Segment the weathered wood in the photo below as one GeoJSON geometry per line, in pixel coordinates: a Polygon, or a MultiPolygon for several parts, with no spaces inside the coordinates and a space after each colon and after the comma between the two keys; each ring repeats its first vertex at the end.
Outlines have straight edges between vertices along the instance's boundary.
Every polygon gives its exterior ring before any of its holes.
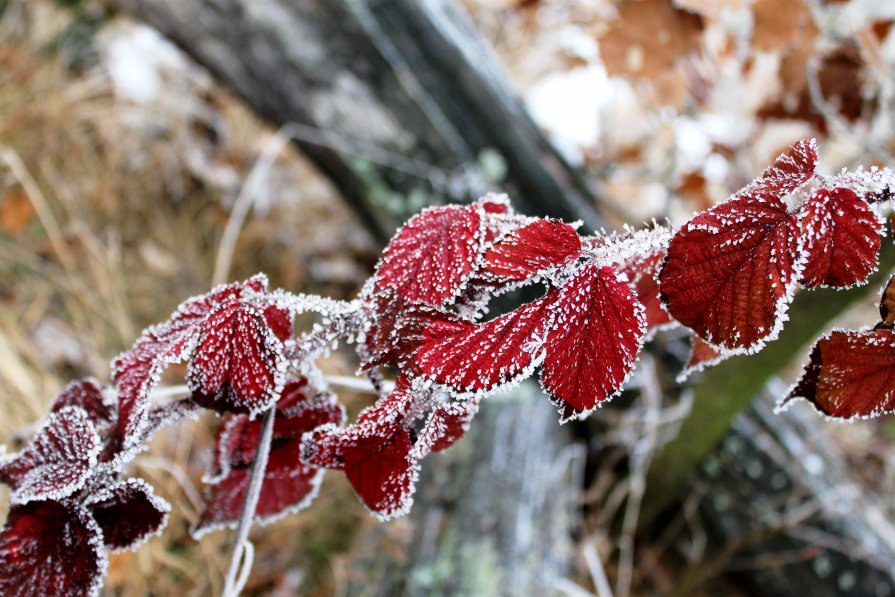
{"type": "Polygon", "coordinates": [[[879,596],[895,594],[895,525],[888,515],[887,498],[863,487],[823,429],[818,429],[817,416],[807,405],[798,405],[781,415],[772,413],[775,396],[768,392],[735,421],[716,451],[702,462],[693,486],[705,494],[698,509],[709,539],[709,558],[689,576],[679,588],[679,595],[691,594],[701,580],[716,573],[734,574],[738,582],[758,594],[816,596],[879,596]]]}
{"type": "Polygon", "coordinates": [[[443,0],[197,0],[183,3],[166,0],[115,0],[130,13],[157,28],[228,87],[236,91],[260,115],[275,124],[297,123],[306,127],[297,144],[322,169],[382,239],[388,238],[396,225],[426,205],[472,199],[489,190],[506,190],[524,213],[583,220],[587,226],[600,227],[591,189],[567,166],[529,118],[486,45],[454,2],[443,0]]]}

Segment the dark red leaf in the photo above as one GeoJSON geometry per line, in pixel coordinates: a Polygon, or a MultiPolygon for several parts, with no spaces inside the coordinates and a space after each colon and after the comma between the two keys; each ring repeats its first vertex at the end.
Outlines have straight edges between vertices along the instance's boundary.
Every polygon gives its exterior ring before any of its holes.
{"type": "Polygon", "coordinates": [[[279,308],[260,303],[245,301],[231,301],[220,306],[208,316],[203,325],[195,351],[189,363],[189,380],[194,399],[202,406],[221,412],[229,412],[255,414],[267,409],[278,398],[284,383],[286,360],[283,354],[283,341],[279,335],[291,336],[291,322],[288,322],[288,333],[279,308]],[[270,324],[271,312],[274,316],[275,328],[283,334],[275,333],[270,324]]]}
{"type": "MultiPolygon", "coordinates": [[[[298,442],[296,441],[290,454],[292,463],[289,468],[279,467],[275,469],[266,470],[254,520],[256,524],[267,524],[287,514],[297,512],[307,507],[316,495],[322,476],[323,470],[316,467],[301,464],[298,460],[298,442]]],[[[197,539],[206,533],[217,529],[234,527],[239,519],[245,500],[251,468],[234,469],[216,484],[209,487],[206,493],[206,505],[198,523],[192,531],[193,537],[197,539]]],[[[277,458],[286,453],[281,449],[271,458],[277,458]]]]}
{"type": "Polygon", "coordinates": [[[888,329],[859,331],[837,330],[822,338],[816,343],[802,377],[786,398],[785,402],[801,397],[809,401],[822,413],[835,418],[848,419],[874,417],[895,412],[895,331],[888,329]]]}
{"type": "Polygon", "coordinates": [[[70,382],[53,401],[49,408],[50,412],[57,412],[68,406],[75,406],[84,410],[95,425],[102,425],[111,424],[115,419],[115,405],[105,401],[100,384],[91,378],[70,382]]]}
{"type": "Polygon", "coordinates": [[[54,501],[36,501],[12,507],[0,537],[0,594],[6,597],[67,596],[97,596],[102,583],[102,576],[107,564],[101,532],[89,514],[77,505],[68,506],[54,501]]]}
{"type": "Polygon", "coordinates": [[[148,538],[160,532],[165,526],[170,508],[167,502],[156,495],[148,484],[141,479],[129,479],[90,497],[87,505],[94,519],[101,529],[105,546],[113,551],[132,550],[148,538]]]}
{"type": "Polygon", "coordinates": [[[846,287],[865,281],[876,268],[880,244],[881,224],[867,202],[850,189],[838,188],[832,190],[820,189],[813,194],[804,207],[803,232],[803,243],[807,257],[801,280],[802,284],[809,287],[821,286],[846,287]]]}
{"type": "Polygon", "coordinates": [[[378,265],[376,275],[376,290],[393,289],[404,301],[421,303],[433,306],[441,306],[453,298],[476,267],[480,255],[483,236],[479,208],[472,206],[449,206],[429,208],[412,218],[389,242],[378,265]]]}
{"type": "Polygon", "coordinates": [[[799,226],[795,215],[787,213],[786,205],[778,199],[742,196],[730,200],[698,215],[680,229],[670,242],[667,257],[659,278],[663,301],[672,317],[711,343],[732,350],[758,350],[766,341],[774,339],[781,328],[800,272],[796,262],[799,246],[799,226]]]}
{"type": "Polygon", "coordinates": [[[319,427],[305,437],[301,452],[303,461],[309,464],[343,471],[359,496],[368,508],[383,520],[404,514],[409,509],[417,470],[417,462],[411,453],[413,441],[407,427],[413,418],[414,397],[410,382],[405,376],[400,376],[392,394],[361,413],[356,424],[340,429],[333,425],[319,427]]]}
{"type": "Polygon", "coordinates": [[[424,330],[431,322],[441,320],[460,321],[460,318],[453,313],[435,309],[425,305],[407,303],[399,297],[387,293],[376,298],[375,313],[372,318],[372,323],[365,337],[366,354],[362,365],[364,369],[380,366],[402,366],[409,360],[420,345],[425,341],[424,330]]]}
{"type": "MultiPolygon", "coordinates": [[[[272,450],[293,440],[301,440],[303,434],[319,426],[329,423],[340,425],[344,420],[344,411],[331,396],[325,395],[309,397],[306,392],[308,385],[304,378],[287,382],[277,406],[277,412],[274,423],[272,450]]],[[[251,420],[245,415],[227,415],[218,434],[215,448],[217,469],[212,478],[224,476],[233,468],[249,468],[253,462],[262,426],[260,419],[251,420]]]]}
{"type": "Polygon", "coordinates": [[[78,407],[65,407],[57,412],[50,414],[45,424],[23,451],[0,464],[0,480],[12,486],[14,502],[25,503],[33,500],[62,499],[80,489],[91,475],[101,448],[100,439],[86,412],[78,407]]]}
{"type": "Polygon", "coordinates": [[[264,276],[258,275],[243,283],[234,283],[217,287],[207,294],[187,300],[179,306],[167,322],[146,329],[131,349],[118,357],[113,363],[114,380],[118,394],[118,427],[113,443],[113,452],[123,451],[129,452],[142,442],[142,428],[146,423],[152,389],[166,367],[170,364],[186,360],[194,348],[202,324],[211,312],[223,304],[238,301],[248,289],[258,292],[265,290],[267,282],[264,276]]]}
{"type": "Polygon", "coordinates": [[[815,172],[817,159],[817,147],[814,139],[801,139],[777,158],[773,166],[765,170],[760,177],[738,193],[736,197],[750,197],[754,199],[781,199],[794,191],[811,179],[815,172]]]}
{"type": "Polygon", "coordinates": [[[476,397],[466,400],[453,402],[436,408],[431,414],[417,441],[416,449],[419,458],[430,452],[439,452],[447,449],[464,436],[472,419],[478,411],[479,401],[476,397]]]}
{"type": "MultiPolygon", "coordinates": [[[[341,425],[345,411],[328,395],[307,396],[309,388],[305,379],[288,381],[278,402],[270,453],[256,514],[256,522],[266,524],[284,514],[297,511],[307,506],[314,497],[322,477],[322,470],[315,466],[302,463],[300,459],[302,434],[323,425],[341,425]]],[[[206,493],[206,508],[193,534],[198,537],[211,530],[234,525],[239,518],[244,500],[261,430],[260,420],[250,421],[246,415],[228,415],[218,435],[216,449],[217,470],[206,493]]]]}
{"type": "Polygon", "coordinates": [[[414,355],[415,367],[425,376],[463,392],[475,393],[489,391],[500,385],[511,383],[529,374],[539,362],[543,354],[544,339],[550,319],[551,307],[557,292],[552,291],[543,297],[480,325],[458,320],[433,321],[425,329],[426,340],[414,355]]]}
{"type": "Polygon", "coordinates": [[[564,412],[563,421],[584,416],[591,410],[618,392],[633,368],[645,334],[645,324],[642,305],[638,302],[629,284],[612,268],[589,264],[579,269],[559,290],[559,295],[555,303],[556,318],[547,337],[541,383],[564,412]]]}
{"type": "Polygon", "coordinates": [[[676,379],[680,383],[686,380],[692,373],[701,371],[722,361],[731,356],[730,353],[725,354],[714,347],[698,336],[693,336],[690,356],[687,363],[676,379]]]}
{"type": "Polygon", "coordinates": [[[516,281],[524,281],[549,268],[566,264],[580,256],[582,243],[575,229],[561,221],[544,219],[539,219],[532,223],[508,233],[485,253],[484,264],[487,272],[498,277],[516,281]]]}

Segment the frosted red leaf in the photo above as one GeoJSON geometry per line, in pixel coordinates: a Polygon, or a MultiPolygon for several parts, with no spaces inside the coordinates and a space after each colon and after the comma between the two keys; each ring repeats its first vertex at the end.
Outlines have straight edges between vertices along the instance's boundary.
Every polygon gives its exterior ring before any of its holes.
{"type": "Polygon", "coordinates": [[[689,376],[695,372],[701,371],[718,363],[726,359],[731,353],[725,354],[698,336],[693,336],[691,350],[688,361],[683,369],[678,375],[676,379],[680,383],[686,380],[689,376]]]}
{"type": "Polygon", "coordinates": [[[145,540],[161,531],[167,522],[167,516],[170,506],[153,492],[152,488],[143,479],[129,479],[91,497],[86,505],[101,530],[105,546],[114,551],[133,550],[145,540]]]}
{"type": "Polygon", "coordinates": [[[258,275],[243,283],[235,283],[219,286],[207,294],[184,301],[165,323],[147,328],[131,349],[117,357],[113,364],[113,376],[118,395],[118,427],[113,442],[115,450],[129,451],[139,444],[142,428],[145,424],[150,403],[150,393],[167,365],[186,360],[193,350],[203,323],[210,313],[223,304],[237,302],[248,289],[257,292],[265,292],[267,285],[266,277],[258,275]]]}
{"type": "Polygon", "coordinates": [[[430,415],[417,441],[417,449],[421,454],[429,452],[439,452],[447,449],[464,436],[472,419],[478,411],[479,400],[475,398],[459,401],[437,407],[430,415]]]}
{"type": "Polygon", "coordinates": [[[788,402],[796,398],[805,398],[822,413],[831,417],[848,420],[852,419],[874,417],[895,412],[895,331],[888,329],[858,331],[837,330],[822,338],[815,345],[802,376],[783,402],[788,402]]]}
{"type": "Polygon", "coordinates": [[[880,244],[881,223],[867,202],[859,197],[854,191],[844,188],[836,188],[831,190],[821,189],[812,194],[805,206],[802,227],[803,243],[807,257],[801,280],[802,284],[809,287],[821,286],[846,287],[865,281],[876,268],[880,244]]]}
{"type": "Polygon", "coordinates": [[[114,404],[106,401],[101,387],[96,380],[89,378],[69,383],[52,402],[49,409],[50,412],[57,412],[68,406],[78,407],[84,410],[94,425],[100,426],[113,423],[116,415],[114,404]]]}
{"type": "Polygon", "coordinates": [[[195,401],[204,407],[223,412],[256,414],[265,410],[278,398],[284,382],[286,361],[283,351],[283,343],[291,334],[291,322],[279,307],[247,301],[231,301],[220,306],[207,317],[203,324],[195,350],[190,360],[188,377],[195,401]]]}
{"type": "Polygon", "coordinates": [[[101,532],[89,514],[79,505],[67,505],[54,501],[35,501],[24,505],[16,505],[11,508],[5,526],[0,534],[0,593],[6,597],[65,596],[98,596],[106,564],[106,559],[101,532]]]}
{"type": "Polygon", "coordinates": [[[514,213],[508,196],[504,194],[489,193],[479,198],[477,203],[485,213],[490,214],[505,215],[514,213]]]}
{"type": "Polygon", "coordinates": [[[425,340],[424,331],[429,323],[439,320],[460,321],[459,317],[452,313],[434,309],[426,305],[405,303],[400,297],[386,296],[377,299],[377,306],[372,323],[365,337],[366,357],[361,365],[365,370],[377,366],[403,366],[412,356],[416,350],[425,340]]]}
{"type": "Polygon", "coordinates": [[[579,269],[559,290],[559,294],[554,304],[556,318],[547,337],[544,362],[540,378],[543,386],[563,412],[563,421],[584,416],[591,410],[617,393],[628,377],[636,361],[645,333],[644,309],[635,296],[629,284],[611,267],[589,264],[579,269]]]}
{"type": "Polygon", "coordinates": [[[101,448],[101,441],[86,412],[82,408],[69,406],[50,414],[45,424],[22,452],[0,463],[0,479],[12,488],[14,502],[25,503],[33,500],[62,499],[79,490],[91,475],[101,448]]]}
{"type": "Polygon", "coordinates": [[[658,275],[662,267],[665,257],[665,250],[661,249],[641,255],[636,255],[619,266],[619,271],[627,277],[629,282],[634,285],[635,291],[638,299],[644,307],[644,311],[648,335],[674,323],[661,301],[659,294],[658,275]]]}
{"type": "Polygon", "coordinates": [[[817,160],[817,148],[815,139],[803,139],[797,142],[777,158],[773,166],[767,169],[747,187],[737,193],[736,197],[750,197],[754,199],[781,199],[793,192],[811,179],[815,172],[817,160]]]}
{"type": "Polygon", "coordinates": [[[368,421],[339,430],[332,428],[318,428],[303,445],[302,456],[306,462],[344,471],[348,479],[361,499],[368,508],[382,518],[390,518],[404,513],[409,508],[417,464],[409,457],[413,442],[409,432],[400,423],[368,421]]]}
{"type": "Polygon", "coordinates": [[[309,464],[343,471],[365,505],[382,520],[404,514],[410,507],[418,465],[411,452],[413,441],[409,424],[412,420],[414,400],[410,381],[401,375],[392,394],[361,413],[357,423],[340,430],[334,424],[319,427],[305,436],[301,452],[303,461],[309,464]]]}
{"type": "Polygon", "coordinates": [[[557,295],[554,290],[543,297],[485,323],[478,324],[454,320],[434,321],[427,326],[424,333],[426,340],[419,348],[414,357],[414,366],[425,376],[449,386],[462,393],[474,393],[490,391],[499,386],[511,383],[527,375],[539,364],[543,351],[543,344],[551,316],[551,305],[557,295]]]}
{"type": "MultiPolygon", "coordinates": [[[[323,471],[319,468],[300,461],[301,442],[303,434],[325,424],[339,425],[343,422],[344,412],[329,395],[308,396],[309,388],[305,379],[287,381],[277,407],[270,452],[256,514],[256,522],[267,523],[284,514],[297,511],[308,505],[316,493],[323,471]]],[[[193,533],[196,537],[214,529],[234,525],[239,518],[248,486],[251,467],[254,460],[261,429],[261,420],[249,420],[248,416],[231,414],[226,416],[216,441],[216,469],[206,492],[206,507],[193,533]]]]}
{"type": "Polygon", "coordinates": [[[505,235],[485,253],[484,265],[487,272],[497,277],[515,281],[524,281],[549,268],[566,264],[577,258],[581,253],[582,243],[575,229],[561,221],[545,219],[539,219],[527,225],[512,231],[505,235]]]}
{"type": "Polygon", "coordinates": [[[404,227],[398,231],[388,244],[377,267],[376,275],[376,290],[393,289],[404,301],[421,303],[433,306],[441,306],[453,298],[476,267],[482,250],[483,230],[479,208],[475,205],[465,206],[446,206],[429,208],[410,219],[404,227]]]}
{"type": "Polygon", "coordinates": [[[801,268],[798,262],[800,229],[796,216],[788,213],[785,203],[775,198],[758,198],[746,195],[732,199],[698,215],[680,229],[670,242],[665,263],[659,277],[661,292],[665,306],[674,319],[691,328],[710,343],[731,350],[757,351],[766,341],[774,339],[782,327],[801,268]]]}

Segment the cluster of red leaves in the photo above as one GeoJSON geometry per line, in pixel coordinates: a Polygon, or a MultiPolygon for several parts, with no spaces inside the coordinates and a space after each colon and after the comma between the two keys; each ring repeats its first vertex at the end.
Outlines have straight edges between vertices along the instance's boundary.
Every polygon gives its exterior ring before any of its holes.
{"type": "MultiPolygon", "coordinates": [[[[102,387],[90,379],[70,384],[53,402],[47,420],[24,450],[0,462],[0,480],[11,487],[12,504],[6,524],[0,536],[0,594],[9,596],[42,595],[98,595],[106,565],[106,550],[130,550],[164,527],[169,505],[153,493],[149,485],[139,479],[122,479],[121,454],[116,448],[117,408],[107,400],[102,387]]],[[[149,427],[157,427],[161,419],[149,423],[149,427]]]]}
{"type": "MultiPolygon", "coordinates": [[[[0,587],[6,595],[30,594],[24,578],[40,579],[49,594],[97,593],[107,549],[126,549],[163,527],[167,507],[142,480],[122,480],[122,468],[161,425],[203,407],[223,414],[206,492],[207,506],[193,533],[233,525],[241,516],[262,429],[258,413],[274,413],[273,436],[254,521],[263,523],[306,506],[316,494],[324,468],[342,471],[366,506],[382,519],[407,512],[422,458],[449,447],[465,434],[482,398],[538,372],[541,385],[565,421],[583,417],[618,393],[631,373],[643,342],[657,329],[680,324],[694,331],[694,350],[687,371],[712,364],[731,354],[756,351],[780,332],[796,287],[846,287],[864,282],[877,265],[882,224],[870,204],[893,196],[895,176],[885,170],[820,177],[815,171],[817,155],[813,140],[795,144],[755,181],[723,203],[696,216],[676,232],[660,227],[614,235],[580,237],[574,226],[559,221],[518,216],[503,196],[487,195],[474,204],[429,208],[410,220],[392,239],[358,301],[348,303],[268,291],[264,275],[217,288],[181,304],[166,322],[150,328],[112,364],[117,400],[109,400],[92,380],[72,385],[54,402],[49,419],[23,452],[0,462],[0,480],[12,487],[14,505],[0,539],[0,587]],[[362,369],[377,379],[379,366],[398,369],[396,384],[346,428],[342,409],[311,361],[341,338],[356,340],[362,369]],[[186,360],[191,398],[154,408],[151,395],[165,367],[186,360]],[[487,319],[490,298],[535,283],[544,287],[540,297],[503,314],[487,319]],[[318,311],[324,322],[293,340],[293,317],[302,311],[318,311]]],[[[789,398],[801,396],[834,417],[870,416],[895,409],[895,281],[884,294],[880,325],[868,331],[836,331],[817,342],[807,369],[789,398]]]]}
{"type": "MultiPolygon", "coordinates": [[[[883,223],[871,204],[890,196],[891,173],[875,171],[823,178],[815,172],[817,153],[812,139],[796,143],[756,180],[727,201],[694,217],[672,237],[659,278],[661,297],[672,318],[695,331],[694,349],[686,372],[713,364],[732,354],[755,351],[777,336],[786,320],[788,309],[797,286],[846,288],[866,282],[877,266],[883,223]]],[[[895,410],[895,339],[885,293],[881,310],[883,320],[874,330],[836,330],[817,341],[801,378],[782,403],[801,397],[808,400],[821,412],[833,418],[846,419],[875,416],[895,410]]]]}

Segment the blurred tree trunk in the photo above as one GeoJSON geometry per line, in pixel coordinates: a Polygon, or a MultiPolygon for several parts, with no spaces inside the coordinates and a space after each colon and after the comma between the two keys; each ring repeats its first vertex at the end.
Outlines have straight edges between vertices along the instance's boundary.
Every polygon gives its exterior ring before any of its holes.
{"type": "MultiPolygon", "coordinates": [[[[299,146],[334,183],[382,241],[404,220],[426,205],[472,199],[490,189],[508,192],[521,212],[583,221],[591,230],[601,226],[593,187],[568,167],[527,116],[487,46],[452,0],[110,0],[161,31],[274,125],[291,125],[299,146]]],[[[398,559],[378,547],[388,530],[379,529],[361,541],[371,549],[355,586],[370,594],[541,594],[554,592],[554,581],[568,575],[572,563],[564,547],[575,516],[560,505],[575,488],[567,477],[557,476],[556,459],[572,441],[542,397],[486,400],[470,438],[444,454],[427,461],[411,517],[416,523],[398,559]]],[[[781,341],[769,370],[756,377],[748,358],[726,364],[723,383],[736,397],[696,404],[697,417],[685,425],[686,433],[657,458],[647,490],[647,520],[685,491],[700,462],[705,462],[734,418],[806,339],[796,342],[781,341]]],[[[769,432],[760,443],[744,438],[760,459],[776,453],[797,459],[784,418],[763,421],[769,432]]],[[[817,564],[804,558],[791,565],[804,568],[788,577],[754,575],[758,592],[802,595],[799,578],[807,578],[817,564]]],[[[712,492],[740,492],[758,502],[772,490],[747,473],[714,476],[712,492]]],[[[866,533],[829,532],[873,552],[873,540],[887,541],[862,520],[864,513],[852,498],[852,528],[870,529],[866,533]]],[[[728,528],[727,517],[707,512],[705,521],[720,545],[739,536],[728,528]]],[[[787,487],[808,487],[795,468],[783,469],[787,487]]],[[[758,553],[775,547],[764,535],[749,546],[758,553]]],[[[845,307],[839,304],[811,322],[819,326],[845,307]]],[[[819,458],[835,461],[835,450],[828,447],[819,458]]],[[[792,321],[810,316],[795,305],[792,321]]],[[[807,421],[804,433],[817,423],[807,421]]]]}
{"type": "Polygon", "coordinates": [[[157,28],[245,100],[260,115],[276,125],[300,124],[298,145],[324,171],[383,241],[389,237],[397,225],[426,205],[473,199],[492,189],[509,193],[522,212],[583,221],[590,227],[599,227],[592,193],[584,181],[569,168],[529,118],[484,41],[452,0],[194,0],[187,2],[164,0],[113,0],[129,12],[157,28]]]}

